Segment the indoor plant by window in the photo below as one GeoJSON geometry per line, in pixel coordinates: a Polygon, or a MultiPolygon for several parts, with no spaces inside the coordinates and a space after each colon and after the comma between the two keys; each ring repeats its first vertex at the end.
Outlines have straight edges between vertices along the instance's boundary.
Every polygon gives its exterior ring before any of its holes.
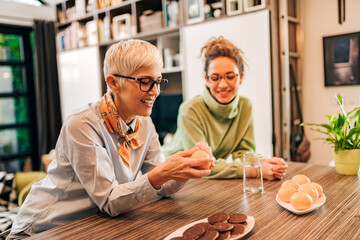
{"type": "Polygon", "coordinates": [[[332,116],[326,115],[330,123],[319,124],[311,123],[302,123],[301,126],[308,125],[320,127],[311,129],[327,135],[325,138],[317,138],[323,140],[334,147],[334,158],[336,171],[341,174],[350,175],[358,174],[360,165],[360,106],[347,113],[345,112],[343,104],[343,99],[341,96],[335,95],[337,101],[340,107],[340,112],[332,116]]]}

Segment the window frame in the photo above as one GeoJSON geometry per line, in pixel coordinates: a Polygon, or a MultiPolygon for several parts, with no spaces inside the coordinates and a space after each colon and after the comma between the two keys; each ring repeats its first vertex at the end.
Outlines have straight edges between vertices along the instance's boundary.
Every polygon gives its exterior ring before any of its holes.
{"type": "Polygon", "coordinates": [[[31,157],[32,169],[35,170],[40,170],[40,163],[38,150],[37,127],[36,121],[37,117],[35,93],[35,84],[34,71],[33,54],[32,52],[30,35],[33,30],[33,27],[20,26],[16,26],[0,24],[0,34],[9,34],[18,35],[22,37],[23,45],[23,52],[24,56],[23,60],[0,60],[0,66],[21,66],[25,68],[26,86],[26,90],[22,93],[13,92],[11,93],[0,93],[0,98],[9,98],[26,97],[28,104],[28,123],[0,124],[0,130],[9,129],[14,129],[23,127],[27,127],[29,132],[30,138],[30,151],[4,155],[0,157],[0,161],[10,161],[17,158],[26,157],[31,157]]]}

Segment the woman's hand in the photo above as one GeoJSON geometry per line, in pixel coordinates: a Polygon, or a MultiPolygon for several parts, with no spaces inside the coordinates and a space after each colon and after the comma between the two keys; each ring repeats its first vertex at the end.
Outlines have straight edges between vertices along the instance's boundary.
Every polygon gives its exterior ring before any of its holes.
{"type": "Polygon", "coordinates": [[[186,181],[192,178],[201,178],[210,174],[210,170],[201,170],[196,168],[211,162],[214,165],[212,153],[208,158],[198,158],[196,159],[190,158],[192,154],[201,148],[202,150],[206,151],[207,144],[203,143],[199,143],[191,149],[186,151],[181,151],[171,156],[164,162],[153,169],[148,173],[148,178],[150,182],[154,188],[159,188],[161,185],[170,180],[186,181]]]}
{"type": "Polygon", "coordinates": [[[214,157],[212,153],[211,148],[206,142],[198,142],[194,147],[194,148],[198,147],[199,149],[204,151],[208,153],[211,159],[213,160],[211,164],[211,168],[213,168],[215,166],[214,157]]]}
{"type": "Polygon", "coordinates": [[[286,173],[288,167],[287,163],[281,158],[273,157],[271,159],[267,159],[263,161],[262,162],[262,168],[263,178],[267,180],[275,180],[276,178],[280,179],[284,177],[286,173]]]}

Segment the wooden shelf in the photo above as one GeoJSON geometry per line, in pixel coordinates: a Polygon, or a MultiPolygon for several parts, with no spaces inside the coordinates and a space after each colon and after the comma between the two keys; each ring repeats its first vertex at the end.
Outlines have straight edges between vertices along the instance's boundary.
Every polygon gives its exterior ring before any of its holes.
{"type": "Polygon", "coordinates": [[[89,20],[94,18],[97,13],[92,13],[94,12],[90,13],[89,13],[83,16],[75,18],[70,20],[65,20],[67,21],[55,23],[55,27],[60,28],[62,28],[68,26],[73,22],[77,22],[75,21],[82,22],[89,21],[89,20]]]}

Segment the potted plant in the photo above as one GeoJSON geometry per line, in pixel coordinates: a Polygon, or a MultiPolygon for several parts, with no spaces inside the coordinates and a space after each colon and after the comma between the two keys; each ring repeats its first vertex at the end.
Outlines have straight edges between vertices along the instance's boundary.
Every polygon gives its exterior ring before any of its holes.
{"type": "Polygon", "coordinates": [[[336,171],[341,174],[348,175],[353,175],[358,174],[360,165],[360,106],[347,113],[345,112],[343,104],[343,99],[341,96],[335,95],[337,101],[340,107],[340,112],[332,116],[326,115],[330,123],[319,124],[311,123],[301,123],[301,126],[308,125],[320,127],[311,129],[327,135],[323,138],[317,138],[323,140],[334,148],[334,158],[336,171]]]}

